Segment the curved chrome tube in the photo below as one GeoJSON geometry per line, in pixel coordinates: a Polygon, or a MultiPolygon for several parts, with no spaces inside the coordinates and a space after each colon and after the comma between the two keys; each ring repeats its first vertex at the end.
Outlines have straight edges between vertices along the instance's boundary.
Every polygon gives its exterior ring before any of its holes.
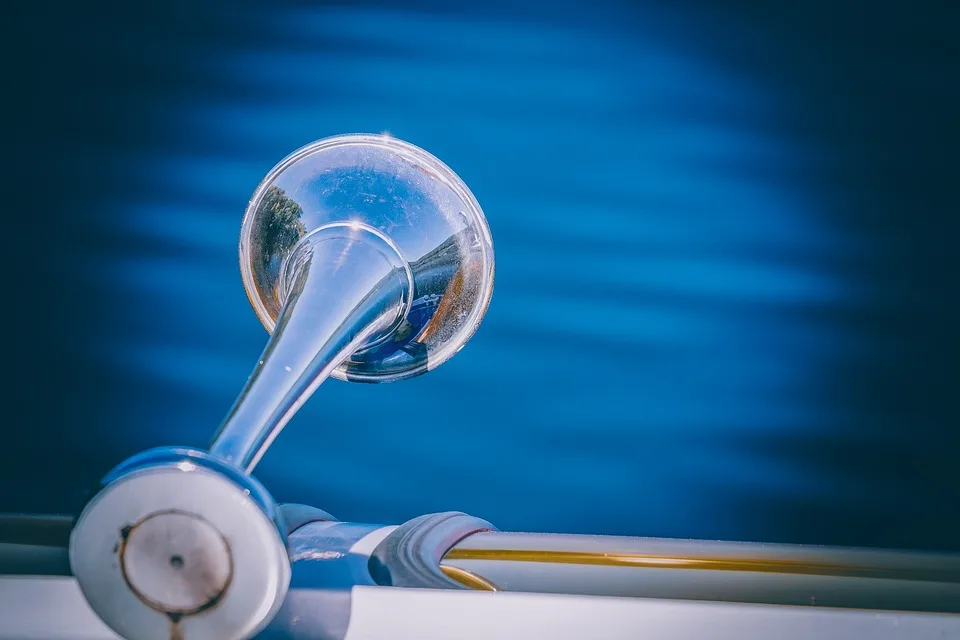
{"type": "Polygon", "coordinates": [[[264,179],[250,203],[241,229],[240,258],[247,295],[272,337],[247,383],[214,438],[210,452],[249,473],[284,426],[326,377],[368,382],[392,381],[424,373],[450,358],[474,333],[488,306],[493,282],[493,253],[489,230],[479,205],[456,174],[424,150],[385,135],[350,135],[322,140],[293,153],[264,179]]]}
{"type": "Polygon", "coordinates": [[[492,244],[484,216],[469,190],[451,170],[425,151],[387,136],[351,135],[320,140],[288,156],[264,179],[249,203],[241,228],[240,259],[245,288],[257,314],[272,335],[248,381],[214,437],[209,452],[166,447],[135,456],[108,475],[100,492],[86,505],[70,535],[70,565],[87,602],[112,629],[126,638],[181,637],[239,640],[256,635],[272,619],[283,602],[292,577],[284,524],[273,499],[250,474],[271,443],[320,383],[328,377],[381,383],[425,373],[453,356],[474,333],[489,304],[493,280],[492,244]]]}
{"type": "Polygon", "coordinates": [[[332,223],[313,231],[299,241],[283,266],[281,279],[282,307],[272,336],[251,376],[214,438],[209,450],[247,472],[251,471],[276,436],[315,389],[348,357],[384,342],[406,317],[413,291],[411,270],[390,240],[368,225],[355,223],[332,223]]]}

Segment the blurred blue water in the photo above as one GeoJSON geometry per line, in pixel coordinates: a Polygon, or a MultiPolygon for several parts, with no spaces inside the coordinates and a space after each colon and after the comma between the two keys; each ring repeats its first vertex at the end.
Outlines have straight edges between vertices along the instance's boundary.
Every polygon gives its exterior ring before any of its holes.
{"type": "MultiPolygon", "coordinates": [[[[688,6],[557,3],[548,11],[431,3],[399,10],[375,3],[198,9],[139,17],[107,38],[84,38],[84,52],[124,69],[103,86],[88,76],[86,108],[117,114],[117,130],[74,132],[69,153],[100,176],[81,225],[93,244],[81,267],[61,277],[90,294],[92,318],[74,346],[98,382],[95,436],[63,435],[68,450],[86,455],[83,478],[143,447],[164,444],[206,445],[267,340],[243,293],[236,256],[240,217],[257,182],[283,155],[316,138],[347,132],[388,132],[430,150],[457,171],[475,193],[492,227],[497,259],[496,291],[486,321],[464,351],[439,370],[410,382],[373,386],[327,382],[289,425],[256,472],[279,500],[313,503],[344,519],[390,523],[434,510],[462,509],[509,529],[875,544],[943,545],[947,535],[917,532],[899,520],[907,512],[927,523],[954,524],[937,506],[958,496],[941,469],[917,484],[885,465],[905,454],[942,461],[943,415],[884,410],[883,384],[869,383],[869,372],[899,358],[882,325],[891,306],[925,307],[877,284],[886,265],[901,258],[885,231],[865,232],[854,222],[874,201],[844,160],[870,156],[866,148],[834,136],[825,144],[812,96],[829,94],[830,83],[808,85],[804,99],[750,51],[769,51],[800,79],[809,69],[740,19],[688,6]],[[905,436],[932,420],[921,450],[905,436]]],[[[60,493],[76,492],[66,479],[60,493]]]]}

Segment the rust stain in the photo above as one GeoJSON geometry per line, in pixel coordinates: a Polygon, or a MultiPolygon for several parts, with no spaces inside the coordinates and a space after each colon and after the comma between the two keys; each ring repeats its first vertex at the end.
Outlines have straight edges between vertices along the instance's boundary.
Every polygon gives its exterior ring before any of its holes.
{"type": "Polygon", "coordinates": [[[172,613],[167,613],[171,621],[171,625],[170,640],[184,640],[184,635],[183,628],[181,624],[182,616],[172,613]]]}
{"type": "Polygon", "coordinates": [[[165,514],[177,514],[184,515],[206,521],[201,516],[181,510],[173,509],[149,514],[134,524],[124,526],[120,532],[122,539],[118,546],[121,574],[130,591],[142,602],[151,608],[168,616],[171,620],[171,640],[183,640],[183,631],[181,622],[184,617],[194,615],[211,610],[218,606],[231,586],[233,578],[233,565],[232,548],[228,540],[221,534],[221,538],[226,548],[229,562],[229,571],[227,579],[221,591],[203,604],[190,610],[168,610],[161,605],[145,597],[131,584],[126,572],[124,561],[124,551],[130,535],[135,528],[148,519],[165,514]]]}
{"type": "Polygon", "coordinates": [[[459,302],[463,292],[465,277],[462,269],[459,269],[444,292],[440,302],[433,316],[420,336],[419,341],[423,343],[427,342],[433,334],[437,332],[442,325],[445,318],[453,313],[455,309],[454,305],[459,302]]]}

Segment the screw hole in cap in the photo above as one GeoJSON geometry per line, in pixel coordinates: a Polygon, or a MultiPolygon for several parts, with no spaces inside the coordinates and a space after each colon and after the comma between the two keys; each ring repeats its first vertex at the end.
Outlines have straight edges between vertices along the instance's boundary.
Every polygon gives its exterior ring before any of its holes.
{"type": "Polygon", "coordinates": [[[232,579],[233,563],[229,545],[222,535],[207,521],[199,515],[175,511],[153,513],[127,530],[120,552],[121,570],[129,586],[144,603],[160,612],[182,616],[191,615],[213,607],[228,588],[232,579]]]}

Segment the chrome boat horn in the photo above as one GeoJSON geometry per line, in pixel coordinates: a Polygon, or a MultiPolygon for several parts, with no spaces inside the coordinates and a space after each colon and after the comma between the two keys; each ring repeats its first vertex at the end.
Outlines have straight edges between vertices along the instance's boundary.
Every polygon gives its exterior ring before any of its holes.
{"type": "Polygon", "coordinates": [[[468,188],[451,169],[424,150],[386,135],[343,135],[317,141],[289,155],[268,174],[252,197],[243,220],[240,241],[240,264],[245,288],[256,313],[272,335],[245,386],[206,451],[184,448],[161,448],[138,454],[113,470],[79,517],[70,538],[70,562],[84,596],[100,617],[121,636],[131,639],[184,637],[232,640],[250,637],[265,627],[281,605],[291,577],[284,530],[275,502],[250,473],[293,414],[327,377],[364,382],[387,382],[422,374],[452,357],[473,334],[485,314],[492,293],[494,270],[492,241],[484,215],[468,188]]]}

